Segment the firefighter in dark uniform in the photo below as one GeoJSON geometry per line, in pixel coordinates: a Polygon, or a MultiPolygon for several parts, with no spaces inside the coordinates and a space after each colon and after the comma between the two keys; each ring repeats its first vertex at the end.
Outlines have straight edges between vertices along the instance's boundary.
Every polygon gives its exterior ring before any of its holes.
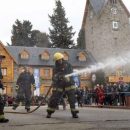
{"type": "Polygon", "coordinates": [[[36,88],[35,87],[35,80],[33,74],[32,75],[29,71],[29,68],[25,67],[24,67],[21,74],[19,76],[16,83],[16,87],[17,95],[15,101],[13,105],[13,109],[15,110],[19,105],[19,104],[21,101],[25,101],[25,109],[28,111],[26,112],[30,111],[31,100],[32,92],[32,87],[36,88]]]}
{"type": "Polygon", "coordinates": [[[3,77],[2,75],[1,68],[2,59],[6,57],[2,55],[0,55],[0,92],[1,90],[0,95],[0,123],[5,123],[9,121],[9,119],[6,119],[4,116],[4,110],[5,102],[4,97],[3,97],[1,92],[5,89],[4,88],[2,81],[3,77]]]}
{"type": "Polygon", "coordinates": [[[47,116],[45,117],[50,118],[51,118],[51,114],[54,113],[60,100],[62,97],[64,92],[65,92],[68,98],[68,100],[69,102],[72,115],[73,118],[78,118],[78,117],[77,113],[79,112],[75,107],[76,100],[75,93],[76,88],[74,84],[75,84],[73,78],[71,77],[67,77],[66,79],[65,75],[72,73],[73,73],[73,70],[71,64],[66,61],[63,59],[64,57],[62,53],[57,52],[57,53],[54,54],[55,68],[54,66],[53,73],[52,84],[53,88],[52,95],[50,98],[49,103],[48,101],[47,116]]]}

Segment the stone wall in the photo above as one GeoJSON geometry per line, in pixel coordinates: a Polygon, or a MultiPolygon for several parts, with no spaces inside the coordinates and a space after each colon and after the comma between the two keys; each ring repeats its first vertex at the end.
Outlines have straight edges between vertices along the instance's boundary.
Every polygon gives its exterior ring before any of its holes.
{"type": "MultiPolygon", "coordinates": [[[[104,8],[101,14],[97,16],[98,15],[95,15],[91,7],[92,6],[89,6],[88,13],[87,18],[86,16],[85,31],[86,49],[92,53],[92,54],[98,62],[101,62],[109,58],[113,57],[117,57],[126,53],[129,52],[130,48],[130,25],[129,18],[125,10],[118,0],[117,3],[117,14],[113,14],[111,11],[112,5],[109,1],[105,7],[104,8]],[[117,30],[113,30],[112,23],[112,21],[118,21],[119,23],[119,27],[117,30]]],[[[128,66],[126,67],[122,67],[126,69],[124,71],[128,73],[128,70],[130,70],[130,67],[128,66]]]]}

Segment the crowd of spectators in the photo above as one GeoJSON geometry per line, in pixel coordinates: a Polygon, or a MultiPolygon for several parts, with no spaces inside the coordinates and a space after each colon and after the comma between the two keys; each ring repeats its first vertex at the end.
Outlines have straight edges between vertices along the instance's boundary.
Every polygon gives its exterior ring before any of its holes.
{"type": "MultiPolygon", "coordinates": [[[[118,83],[120,84],[114,83],[109,83],[105,85],[100,84],[102,85],[97,84],[93,87],[91,88],[87,87],[83,88],[77,88],[76,94],[75,94],[77,98],[78,106],[89,105],[104,105],[121,106],[125,106],[127,105],[127,101],[126,97],[129,96],[130,96],[130,84],[124,83],[118,83]]],[[[46,105],[48,100],[47,98],[45,101],[44,96],[33,96],[32,99],[31,104],[32,106],[36,106],[38,105],[43,101],[42,105],[46,105]]],[[[13,105],[14,97],[9,96],[5,94],[4,97],[4,98],[6,102],[6,106],[11,106],[13,105]]],[[[65,96],[63,96],[61,103],[58,104],[63,104],[63,105],[65,109],[65,103],[67,106],[67,97],[65,96]],[[64,100],[65,98],[65,102],[64,104],[64,100]]],[[[24,105],[23,103],[22,105],[24,105]]]]}
{"type": "Polygon", "coordinates": [[[130,85],[125,83],[121,83],[117,84],[118,83],[111,84],[113,83],[109,83],[105,85],[100,85],[98,84],[96,85],[92,88],[87,88],[87,87],[82,89],[78,89],[77,95],[77,99],[79,106],[86,105],[105,105],[124,106],[126,105],[126,97],[129,96],[130,96],[130,85]]]}

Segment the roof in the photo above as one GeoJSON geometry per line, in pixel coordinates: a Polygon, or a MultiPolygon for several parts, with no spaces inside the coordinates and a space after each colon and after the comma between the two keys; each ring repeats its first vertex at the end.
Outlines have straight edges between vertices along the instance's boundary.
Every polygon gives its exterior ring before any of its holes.
{"type": "Polygon", "coordinates": [[[15,46],[6,46],[5,48],[7,49],[10,54],[15,60],[18,65],[25,65],[44,66],[42,65],[47,66],[53,66],[54,64],[53,57],[54,53],[59,52],[63,53],[66,52],[69,56],[69,62],[73,65],[71,66],[82,67],[86,67],[87,65],[94,64],[96,62],[92,55],[90,55],[92,54],[86,51],[87,50],[75,49],[69,49],[53,48],[47,48],[35,47],[31,47],[15,46]],[[82,62],[77,59],[78,52],[79,54],[80,52],[84,52],[86,54],[87,60],[88,61],[82,61],[82,62]],[[29,59],[24,60],[20,58],[20,53],[25,50],[29,53],[29,59]],[[40,59],[40,55],[44,52],[45,52],[45,51],[49,53],[50,57],[49,60],[44,60],[40,59]]]}
{"type": "Polygon", "coordinates": [[[89,1],[92,7],[95,14],[98,15],[101,13],[104,7],[108,1],[109,0],[91,0],[89,1]]]}
{"type": "MultiPolygon", "coordinates": [[[[92,6],[93,10],[96,15],[100,15],[106,5],[109,0],[86,0],[86,3],[84,13],[82,24],[82,28],[84,28],[86,22],[86,18],[88,13],[88,8],[89,4],[92,6]]],[[[122,0],[118,0],[123,8],[124,8],[125,11],[128,16],[129,18],[130,16],[130,14],[127,8],[123,2],[122,0]]]]}
{"type": "MultiPolygon", "coordinates": [[[[0,40],[0,44],[2,47],[6,52],[14,61],[16,63],[15,59],[12,57],[6,48],[0,40]]],[[[1,52],[0,54],[1,56],[1,52]]]]}

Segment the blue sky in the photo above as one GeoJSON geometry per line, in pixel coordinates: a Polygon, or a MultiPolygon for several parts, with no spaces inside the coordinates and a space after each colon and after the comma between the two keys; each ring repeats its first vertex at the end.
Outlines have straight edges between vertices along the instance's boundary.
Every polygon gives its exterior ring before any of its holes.
{"type": "MultiPolygon", "coordinates": [[[[11,43],[10,39],[11,35],[12,26],[15,22],[17,18],[18,19],[21,21],[25,20],[29,20],[32,24],[33,25],[33,29],[37,29],[41,31],[41,32],[45,32],[48,33],[48,29],[50,26],[48,15],[49,13],[50,15],[53,13],[53,9],[55,6],[55,0],[24,0],[20,1],[16,0],[3,0],[2,2],[1,0],[0,15],[0,21],[1,19],[0,26],[0,39],[6,46],[6,42],[11,43]]],[[[61,0],[62,4],[65,9],[66,13],[66,17],[69,19],[70,23],[73,27],[73,31],[76,31],[75,40],[77,37],[77,36],[82,24],[82,22],[85,6],[86,0],[61,0]]],[[[130,9],[130,0],[123,0],[128,8],[130,9]]]]}

